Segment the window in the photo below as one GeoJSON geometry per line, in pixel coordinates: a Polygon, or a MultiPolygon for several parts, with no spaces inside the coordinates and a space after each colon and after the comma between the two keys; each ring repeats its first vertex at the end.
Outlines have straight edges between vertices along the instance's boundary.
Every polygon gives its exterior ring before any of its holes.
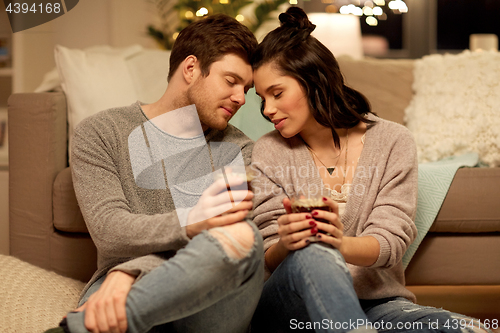
{"type": "Polygon", "coordinates": [[[499,22],[500,6],[500,1],[496,0],[437,0],[437,50],[461,50],[469,48],[469,37],[471,34],[484,33],[490,33],[500,36],[500,26],[499,22]]]}

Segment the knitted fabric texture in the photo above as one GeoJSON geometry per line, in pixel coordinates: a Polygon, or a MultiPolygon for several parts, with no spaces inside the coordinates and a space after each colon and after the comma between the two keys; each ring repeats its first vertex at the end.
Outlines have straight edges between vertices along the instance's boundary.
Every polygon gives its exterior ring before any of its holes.
{"type": "Polygon", "coordinates": [[[433,55],[424,57],[415,63],[413,90],[416,93],[405,112],[405,120],[408,128],[413,133],[417,145],[419,162],[431,162],[452,156],[457,156],[470,152],[478,153],[481,161],[491,167],[500,166],[500,135],[498,129],[500,125],[499,109],[500,101],[500,52],[475,52],[465,51],[457,55],[433,55]]]}
{"type": "Polygon", "coordinates": [[[49,328],[58,326],[64,315],[76,308],[80,293],[85,284],[79,281],[68,278],[32,265],[10,256],[0,255],[0,332],[5,333],[31,333],[43,332],[49,328]]]}

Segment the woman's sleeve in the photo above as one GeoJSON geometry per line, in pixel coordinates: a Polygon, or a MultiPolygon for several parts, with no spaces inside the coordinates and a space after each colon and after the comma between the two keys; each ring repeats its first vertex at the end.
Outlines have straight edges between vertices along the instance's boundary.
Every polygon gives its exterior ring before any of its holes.
{"type": "Polygon", "coordinates": [[[267,137],[264,137],[255,144],[252,154],[252,168],[255,174],[255,178],[252,182],[252,187],[254,194],[254,200],[253,221],[259,229],[264,239],[264,249],[266,252],[268,248],[279,241],[277,218],[286,213],[282,203],[286,195],[282,185],[284,173],[282,169],[280,158],[281,155],[274,142],[267,137]]]}
{"type": "Polygon", "coordinates": [[[405,252],[416,237],[417,231],[414,221],[416,213],[418,186],[418,167],[416,147],[413,137],[409,131],[403,129],[392,141],[390,147],[386,147],[388,154],[381,154],[386,156],[385,167],[378,169],[383,171],[376,198],[374,202],[373,208],[364,225],[364,231],[358,236],[374,236],[380,244],[380,251],[378,259],[371,267],[378,267],[391,268],[401,261],[405,252]]]}

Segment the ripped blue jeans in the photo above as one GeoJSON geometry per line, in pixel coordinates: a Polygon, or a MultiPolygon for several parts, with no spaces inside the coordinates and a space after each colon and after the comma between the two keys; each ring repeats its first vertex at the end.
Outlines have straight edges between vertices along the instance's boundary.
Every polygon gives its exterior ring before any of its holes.
{"type": "Polygon", "coordinates": [[[478,331],[478,323],[467,317],[440,309],[417,305],[406,299],[400,297],[369,301],[359,300],[354,290],[351,276],[344,259],[338,250],[319,244],[312,244],[302,249],[290,253],[265,283],[262,295],[252,322],[252,332],[261,333],[294,332],[298,331],[315,332],[423,332],[471,332],[478,331]]]}
{"type": "MultiPolygon", "coordinates": [[[[264,278],[262,237],[254,224],[250,222],[255,238],[250,251],[240,259],[230,258],[221,244],[210,232],[204,231],[192,239],[185,248],[178,251],[175,256],[165,261],[134,284],[127,297],[126,308],[128,327],[128,332],[247,332],[254,310],[257,305],[263,285],[264,278]]],[[[84,323],[85,312],[71,312],[67,317],[68,327],[72,333],[87,333],[84,323]]],[[[93,292],[97,291],[104,280],[102,277],[90,288],[82,300],[87,300],[93,292]]],[[[226,234],[231,239],[234,247],[238,248],[236,241],[226,234]]]]}
{"type": "Polygon", "coordinates": [[[492,332],[486,328],[480,322],[474,319],[463,315],[432,307],[418,305],[413,303],[407,299],[400,297],[373,301],[361,301],[362,307],[371,323],[371,326],[381,332],[492,332]]]}

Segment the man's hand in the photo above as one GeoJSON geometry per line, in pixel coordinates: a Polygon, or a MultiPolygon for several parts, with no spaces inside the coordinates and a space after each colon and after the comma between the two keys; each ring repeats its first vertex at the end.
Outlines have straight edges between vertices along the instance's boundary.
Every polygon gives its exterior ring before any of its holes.
{"type": "Polygon", "coordinates": [[[238,222],[243,221],[248,213],[252,209],[252,205],[253,192],[246,190],[228,190],[228,188],[234,188],[244,183],[243,179],[236,177],[228,177],[229,184],[225,183],[224,179],[220,179],[216,181],[204,191],[198,202],[188,215],[188,224],[186,228],[187,237],[192,238],[202,231],[221,226],[232,224],[238,222]]]}
{"type": "Polygon", "coordinates": [[[136,277],[120,271],[114,271],[108,274],[98,291],[91,295],[88,301],[75,311],[81,311],[85,310],[85,327],[93,333],[125,333],[127,329],[127,322],[125,306],[127,296],[136,277]]]}

